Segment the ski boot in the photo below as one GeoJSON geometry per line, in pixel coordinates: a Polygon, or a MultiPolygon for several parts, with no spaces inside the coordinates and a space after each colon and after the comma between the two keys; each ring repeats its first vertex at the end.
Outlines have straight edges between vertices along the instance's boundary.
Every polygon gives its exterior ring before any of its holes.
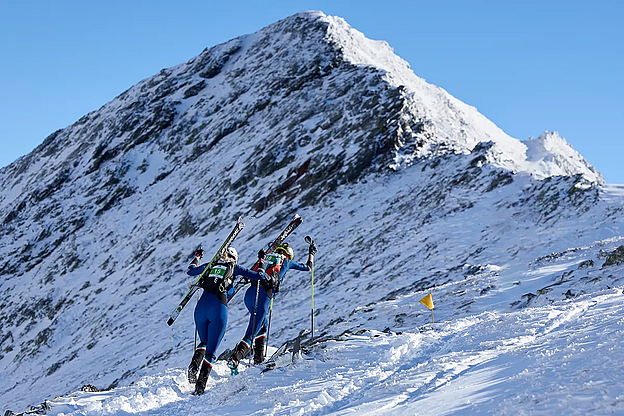
{"type": "Polygon", "coordinates": [[[262,336],[255,339],[254,348],[254,365],[257,365],[263,362],[265,358],[265,343],[266,337],[262,336]]]}
{"type": "Polygon", "coordinates": [[[211,364],[209,364],[205,358],[202,363],[201,369],[197,378],[195,388],[194,395],[201,395],[204,393],[208,378],[212,368],[211,364]]]}
{"type": "Polygon", "coordinates": [[[227,362],[228,367],[231,369],[231,374],[233,375],[238,374],[238,366],[241,360],[248,354],[250,349],[249,345],[246,342],[242,341],[236,345],[234,352],[227,362]]]}
{"type": "Polygon", "coordinates": [[[196,349],[190,364],[188,368],[187,375],[188,380],[190,384],[195,384],[197,380],[197,374],[200,368],[200,366],[205,355],[205,347],[196,349]]]}

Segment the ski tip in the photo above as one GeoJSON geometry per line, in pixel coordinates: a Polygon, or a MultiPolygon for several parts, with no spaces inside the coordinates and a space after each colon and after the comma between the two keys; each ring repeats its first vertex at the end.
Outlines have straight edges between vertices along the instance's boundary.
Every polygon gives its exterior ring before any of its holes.
{"type": "Polygon", "coordinates": [[[167,322],[168,326],[170,326],[174,323],[174,319],[170,317],[167,322]]]}
{"type": "Polygon", "coordinates": [[[262,367],[261,374],[269,371],[274,369],[276,367],[276,363],[275,362],[265,363],[265,365],[263,369],[262,367]]]}
{"type": "Polygon", "coordinates": [[[239,216],[237,222],[237,226],[241,229],[245,227],[245,223],[243,221],[243,216],[239,216]]]}

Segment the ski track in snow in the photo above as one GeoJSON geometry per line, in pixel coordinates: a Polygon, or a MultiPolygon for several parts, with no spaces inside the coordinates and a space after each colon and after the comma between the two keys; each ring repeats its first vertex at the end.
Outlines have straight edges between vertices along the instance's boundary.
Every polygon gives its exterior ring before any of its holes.
{"type": "Polygon", "coordinates": [[[551,306],[530,308],[508,313],[488,312],[451,321],[421,327],[419,332],[389,333],[370,331],[357,335],[348,335],[341,341],[328,341],[323,349],[312,350],[306,360],[262,374],[258,368],[250,368],[236,376],[230,376],[227,367],[220,361],[203,397],[193,397],[183,369],[172,369],[158,375],[144,377],[133,385],[99,393],[79,393],[52,401],[51,415],[151,415],[198,414],[209,408],[212,413],[233,415],[260,414],[280,415],[301,414],[321,415],[378,414],[550,414],[559,409],[566,414],[617,414],[624,411],[624,396],[619,390],[624,363],[620,346],[624,339],[624,305],[621,291],[607,290],[600,294],[557,303],[551,306]]]}

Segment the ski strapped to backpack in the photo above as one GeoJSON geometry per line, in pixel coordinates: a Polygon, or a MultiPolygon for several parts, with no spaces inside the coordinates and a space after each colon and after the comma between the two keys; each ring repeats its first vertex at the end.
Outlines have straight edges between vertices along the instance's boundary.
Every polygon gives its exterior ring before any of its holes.
{"type": "MultiPolygon", "coordinates": [[[[290,222],[282,231],[276,239],[272,242],[268,244],[266,248],[263,248],[266,254],[273,253],[278,246],[283,243],[286,238],[302,223],[303,219],[297,213],[290,222]]],[[[246,283],[243,279],[239,279],[235,284],[234,289],[232,295],[228,298],[228,302],[244,287],[246,283]]],[[[251,270],[257,270],[261,260],[257,260],[251,270]]]]}
{"type": "Polygon", "coordinates": [[[190,300],[195,292],[202,286],[206,273],[210,271],[214,263],[222,257],[227,249],[242,230],[245,225],[242,221],[242,217],[239,217],[236,224],[217,252],[206,266],[193,285],[191,286],[189,291],[179,304],[177,308],[173,311],[168,320],[167,323],[170,327],[174,323],[182,310],[190,300]]]}

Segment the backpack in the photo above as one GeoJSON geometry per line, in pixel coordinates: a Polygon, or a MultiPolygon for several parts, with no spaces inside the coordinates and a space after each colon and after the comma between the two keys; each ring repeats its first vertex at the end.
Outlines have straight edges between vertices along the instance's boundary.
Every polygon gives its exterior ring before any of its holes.
{"type": "Polygon", "coordinates": [[[229,262],[220,261],[211,268],[202,285],[205,290],[211,293],[220,294],[224,294],[232,287],[234,280],[234,262],[229,262]]]}
{"type": "Polygon", "coordinates": [[[284,262],[285,256],[281,254],[272,253],[265,255],[265,267],[266,265],[265,274],[270,278],[262,280],[261,285],[267,289],[277,289],[280,283],[279,278],[279,274],[282,266],[284,262]]]}

